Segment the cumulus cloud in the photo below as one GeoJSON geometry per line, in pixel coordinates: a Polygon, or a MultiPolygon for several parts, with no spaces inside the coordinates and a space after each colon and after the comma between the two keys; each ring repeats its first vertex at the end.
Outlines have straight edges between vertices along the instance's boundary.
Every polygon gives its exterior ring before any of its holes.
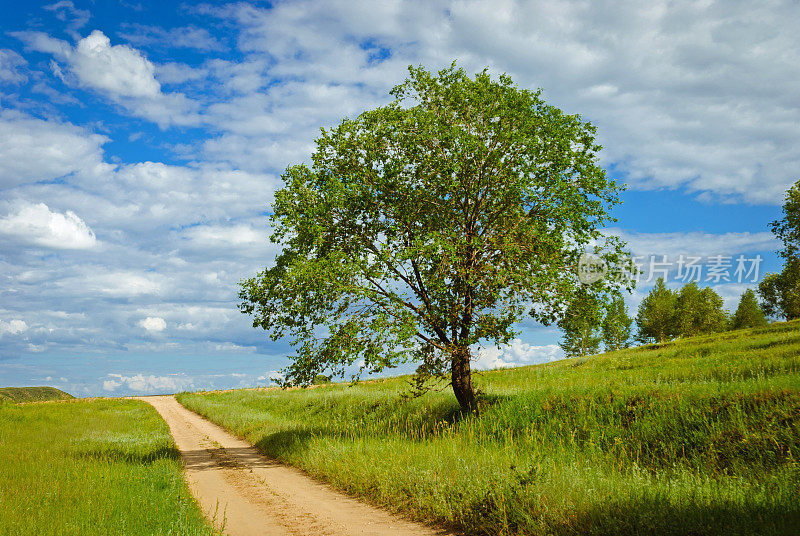
{"type": "MultiPolygon", "coordinates": [[[[198,125],[199,118],[196,113],[197,104],[180,93],[162,93],[160,83],[155,79],[156,66],[137,50],[127,45],[112,45],[110,40],[101,30],[95,30],[72,47],[69,43],[55,39],[41,32],[15,32],[11,34],[22,40],[30,49],[52,54],[67,65],[69,75],[65,81],[96,90],[128,109],[133,114],[145,117],[163,127],[171,125],[198,125]]],[[[61,74],[61,68],[57,67],[56,72],[61,74]]]]}
{"type": "Polygon", "coordinates": [[[155,97],[160,94],[161,88],[154,75],[155,71],[154,65],[133,48],[125,45],[111,45],[110,39],[99,30],[95,30],[88,36],[80,40],[74,50],[69,56],[72,71],[84,85],[105,91],[115,96],[130,97],[155,97]]]}
{"type": "Polygon", "coordinates": [[[6,188],[29,182],[48,181],[71,174],[93,177],[104,175],[113,170],[113,166],[103,161],[102,146],[109,141],[107,137],[89,132],[71,124],[39,119],[23,113],[9,110],[0,110],[0,187],[6,188]]]}
{"type": "Polygon", "coordinates": [[[165,330],[167,325],[165,319],[158,317],[148,317],[141,320],[137,324],[149,332],[154,333],[161,332],[165,330]]]}
{"type": "Polygon", "coordinates": [[[194,379],[182,374],[166,375],[147,375],[139,373],[134,375],[108,374],[107,379],[103,383],[103,389],[107,391],[113,392],[120,387],[136,392],[143,393],[173,393],[194,387],[194,379]]]}
{"type": "Polygon", "coordinates": [[[15,335],[23,332],[29,329],[27,323],[21,320],[13,319],[15,320],[6,321],[0,320],[0,337],[7,334],[11,335],[15,335]]]}
{"type": "MultiPolygon", "coordinates": [[[[580,113],[598,126],[604,163],[638,189],[681,188],[715,199],[775,204],[797,176],[798,156],[793,149],[800,141],[800,104],[786,96],[800,92],[800,50],[793,22],[800,14],[798,5],[786,1],[767,6],[673,3],[663,0],[646,4],[585,3],[569,0],[540,3],[494,0],[473,2],[410,2],[381,4],[353,2],[279,2],[267,9],[245,3],[200,8],[202,12],[235,21],[241,29],[239,46],[250,62],[266,56],[274,60],[260,78],[288,81],[256,98],[230,99],[218,108],[239,109],[228,114],[209,112],[209,120],[222,123],[237,115],[255,118],[271,115],[262,125],[275,124],[276,115],[299,109],[314,111],[309,122],[319,126],[385,101],[386,90],[404,77],[407,64],[441,68],[454,59],[473,73],[487,66],[496,74],[507,72],[521,87],[544,87],[546,99],[572,113],[580,113]],[[284,91],[295,80],[319,96],[307,99],[302,93],[284,91]],[[325,92],[338,95],[324,110],[314,110],[316,103],[326,102],[325,92]]],[[[227,136],[253,136],[233,128],[208,145],[209,152],[222,143],[238,161],[268,162],[273,156],[255,154],[246,143],[225,143],[227,136]]],[[[295,138],[315,135],[302,122],[292,121],[295,138]]],[[[220,66],[216,75],[233,71],[220,66]]]]}
{"type": "Polygon", "coordinates": [[[511,341],[511,344],[498,347],[482,347],[478,349],[477,356],[474,362],[474,368],[480,370],[510,367],[544,363],[565,358],[564,353],[560,346],[554,345],[535,346],[516,338],[511,341]]]}
{"type": "Polygon", "coordinates": [[[64,213],[51,211],[45,203],[34,204],[20,203],[15,212],[0,218],[0,233],[16,238],[23,242],[58,249],[89,249],[95,247],[97,243],[94,232],[82,219],[69,209],[64,213]]]}

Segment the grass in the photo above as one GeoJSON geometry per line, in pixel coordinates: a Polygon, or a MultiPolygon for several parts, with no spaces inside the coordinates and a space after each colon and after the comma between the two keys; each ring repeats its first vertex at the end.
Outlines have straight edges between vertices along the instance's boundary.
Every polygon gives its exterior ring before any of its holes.
{"type": "Polygon", "coordinates": [[[183,404],[251,441],[264,452],[345,490],[420,520],[443,524],[469,534],[613,535],[622,534],[798,534],[800,526],[800,321],[696,338],[536,366],[487,372],[475,378],[486,404],[479,416],[462,416],[449,389],[406,402],[400,397],[407,390],[405,378],[349,386],[338,384],[303,390],[258,390],[178,395],[183,404]]]}
{"type": "Polygon", "coordinates": [[[104,535],[108,534],[195,535],[215,534],[205,521],[199,508],[191,496],[183,479],[179,456],[166,425],[153,408],[140,400],[98,400],[44,403],[27,405],[0,404],[0,535],[104,535]]]}
{"type": "Polygon", "coordinates": [[[4,387],[0,388],[0,402],[10,402],[14,403],[74,399],[72,395],[53,387],[4,387]]]}

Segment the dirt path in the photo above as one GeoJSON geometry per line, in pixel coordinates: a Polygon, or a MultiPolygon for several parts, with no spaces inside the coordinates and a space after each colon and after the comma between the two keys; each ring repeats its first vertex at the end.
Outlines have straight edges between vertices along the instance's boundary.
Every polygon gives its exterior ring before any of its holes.
{"type": "Polygon", "coordinates": [[[190,488],[206,514],[218,528],[224,523],[224,533],[231,535],[300,535],[328,536],[351,535],[401,535],[416,536],[446,534],[408,521],[339,493],[296,470],[263,456],[254,447],[180,405],[172,396],[140,397],[155,407],[168,424],[177,446],[181,451],[190,488]]]}

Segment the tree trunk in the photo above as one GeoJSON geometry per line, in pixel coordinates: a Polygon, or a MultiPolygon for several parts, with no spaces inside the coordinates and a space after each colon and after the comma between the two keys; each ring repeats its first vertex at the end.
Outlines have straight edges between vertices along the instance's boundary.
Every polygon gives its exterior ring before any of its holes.
{"type": "Polygon", "coordinates": [[[462,411],[469,412],[476,410],[476,399],[471,379],[470,361],[471,357],[470,347],[466,346],[459,346],[451,353],[451,381],[454,392],[462,411]]]}

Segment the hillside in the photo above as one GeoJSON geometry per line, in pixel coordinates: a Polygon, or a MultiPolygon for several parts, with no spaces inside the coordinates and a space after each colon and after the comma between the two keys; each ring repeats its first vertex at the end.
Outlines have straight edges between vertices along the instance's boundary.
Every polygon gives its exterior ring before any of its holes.
{"type": "Polygon", "coordinates": [[[29,402],[44,401],[74,399],[72,395],[53,387],[40,386],[42,387],[4,387],[0,388],[0,401],[21,402],[29,402]]]}
{"type": "Polygon", "coordinates": [[[258,390],[178,395],[181,403],[250,440],[266,453],[301,468],[339,488],[402,511],[418,519],[442,523],[470,534],[796,534],[800,523],[800,465],[800,322],[773,324],[765,328],[724,333],[535,366],[486,372],[476,378],[486,403],[480,415],[462,417],[449,389],[405,402],[407,377],[351,386],[339,384],[304,390],[258,390]]]}

